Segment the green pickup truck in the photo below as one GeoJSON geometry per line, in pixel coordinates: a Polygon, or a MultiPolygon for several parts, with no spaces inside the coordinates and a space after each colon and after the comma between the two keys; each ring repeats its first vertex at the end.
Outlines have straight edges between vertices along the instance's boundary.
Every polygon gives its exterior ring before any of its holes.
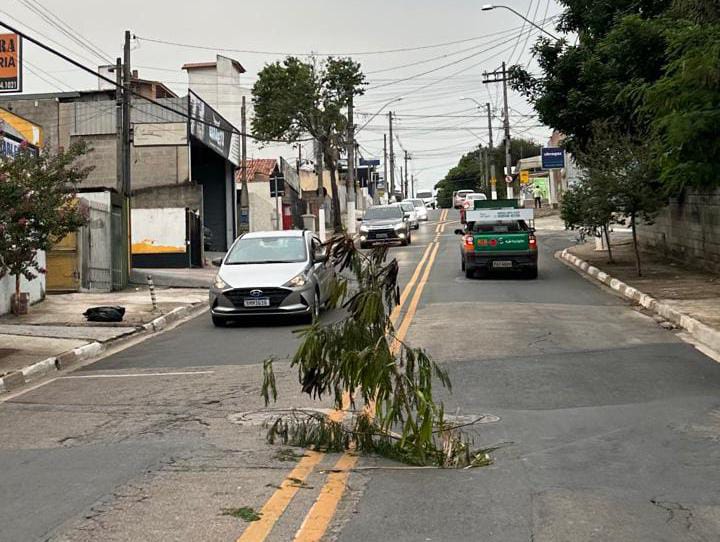
{"type": "Polygon", "coordinates": [[[538,274],[538,259],[537,242],[534,229],[530,225],[532,221],[532,209],[517,209],[514,204],[503,200],[477,202],[475,210],[467,212],[465,228],[456,230],[455,234],[462,235],[461,258],[461,267],[467,277],[472,279],[477,271],[504,270],[521,270],[528,278],[535,279],[538,274]]]}

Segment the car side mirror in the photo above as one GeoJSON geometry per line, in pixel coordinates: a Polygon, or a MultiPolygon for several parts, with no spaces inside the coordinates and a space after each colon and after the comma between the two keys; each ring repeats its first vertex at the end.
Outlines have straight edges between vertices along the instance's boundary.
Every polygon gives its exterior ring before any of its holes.
{"type": "Polygon", "coordinates": [[[362,222],[363,220],[363,218],[361,217],[357,217],[356,220],[358,222],[362,222]]]}
{"type": "Polygon", "coordinates": [[[465,235],[465,234],[464,230],[460,229],[455,229],[454,232],[457,235],[465,235]]]}
{"type": "Polygon", "coordinates": [[[223,259],[224,258],[219,257],[211,260],[212,265],[216,267],[220,267],[222,263],[223,259]]]}

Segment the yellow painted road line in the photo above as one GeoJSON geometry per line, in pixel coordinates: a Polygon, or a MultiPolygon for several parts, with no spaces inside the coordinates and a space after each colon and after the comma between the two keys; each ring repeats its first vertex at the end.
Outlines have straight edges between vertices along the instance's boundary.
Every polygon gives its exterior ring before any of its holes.
{"type": "Polygon", "coordinates": [[[427,258],[433,246],[433,241],[427,247],[418,263],[410,280],[402,291],[399,304],[393,309],[390,318],[394,325],[395,324],[406,301],[415,285],[427,258]]]}
{"type": "Polygon", "coordinates": [[[288,475],[280,486],[265,504],[260,512],[260,520],[249,523],[247,528],[236,542],[256,542],[265,540],[277,521],[284,512],[292,499],[315,467],[324,457],[323,453],[308,450],[305,455],[288,475]]]}
{"type": "MultiPolygon", "coordinates": [[[[319,542],[325,534],[335,513],[346,488],[350,470],[354,467],[358,460],[357,455],[345,453],[338,461],[330,474],[317,499],[305,518],[295,537],[294,542],[319,542]]],[[[412,298],[406,314],[396,335],[398,341],[403,341],[415,314],[425,286],[427,282],[439,249],[439,242],[432,242],[433,249],[424,271],[412,298]]],[[[394,342],[393,351],[397,349],[400,343],[394,342]]]]}
{"type": "Polygon", "coordinates": [[[345,453],[334,466],[335,471],[328,474],[327,482],[322,488],[319,496],[309,512],[295,536],[295,542],[319,542],[324,535],[335,513],[346,488],[350,470],[354,467],[358,460],[358,456],[345,453]]]}

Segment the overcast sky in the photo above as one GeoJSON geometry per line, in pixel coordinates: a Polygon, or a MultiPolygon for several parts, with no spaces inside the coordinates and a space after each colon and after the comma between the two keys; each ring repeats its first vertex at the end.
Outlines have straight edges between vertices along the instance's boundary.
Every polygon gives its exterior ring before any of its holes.
{"type": "MultiPolygon", "coordinates": [[[[132,63],[142,77],[162,80],[180,95],[187,91],[187,77],[180,67],[187,62],[213,61],[216,52],[237,59],[247,70],[243,84],[251,87],[260,68],[287,53],[353,54],[353,58],[361,62],[369,81],[367,94],[357,101],[357,124],[362,125],[389,101],[401,96],[358,135],[364,157],[382,157],[382,134],[387,131],[387,109],[396,112],[395,130],[402,147],[396,142],[396,154],[400,155],[404,147],[413,157],[410,169],[419,179],[418,187],[429,188],[440,180],[461,155],[487,139],[487,121],[469,100],[459,100],[467,96],[497,108],[494,123],[494,141],[501,141],[502,86],[482,84],[482,72],[497,69],[503,61],[533,65],[529,50],[538,33],[507,10],[481,11],[481,5],[489,0],[366,0],[362,2],[267,0],[260,2],[208,0],[201,1],[131,0],[115,3],[92,0],[4,0],[0,6],[0,20],[14,24],[43,40],[53,39],[78,60],[92,67],[102,63],[99,54],[113,60],[122,53],[123,30],[129,29],[140,38],[133,44],[132,63]],[[31,8],[46,8],[97,47],[98,55],[80,46],[35,13],[31,8]],[[210,47],[199,49],[153,43],[149,39],[210,47]],[[394,52],[383,51],[421,47],[427,48],[394,52]],[[425,47],[462,40],[466,41],[436,47],[425,47]]],[[[28,43],[25,48],[25,93],[96,88],[97,81],[28,43]]],[[[510,91],[512,132],[545,143],[551,132],[538,123],[529,104],[510,91]]],[[[561,11],[555,0],[507,0],[503,2],[539,23],[561,11]]],[[[553,33],[555,25],[551,20],[545,27],[553,33]]]]}

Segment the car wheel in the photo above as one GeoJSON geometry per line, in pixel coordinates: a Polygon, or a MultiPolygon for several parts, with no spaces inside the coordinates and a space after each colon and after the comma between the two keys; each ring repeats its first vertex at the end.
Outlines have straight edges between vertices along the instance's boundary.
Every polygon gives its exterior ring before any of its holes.
{"type": "Polygon", "coordinates": [[[472,267],[466,265],[464,270],[466,278],[470,279],[474,278],[475,274],[475,269],[472,267]]]}
{"type": "Polygon", "coordinates": [[[370,246],[367,243],[363,242],[360,243],[360,248],[362,249],[366,249],[370,246]]]}
{"type": "Polygon", "coordinates": [[[312,324],[315,320],[319,318],[321,313],[321,300],[319,294],[316,289],[314,295],[313,304],[309,313],[303,317],[306,324],[312,324]]]}
{"type": "Polygon", "coordinates": [[[212,321],[214,325],[214,326],[219,327],[226,327],[226,326],[228,322],[227,318],[221,316],[217,316],[213,315],[212,317],[212,321]]]}
{"type": "Polygon", "coordinates": [[[529,279],[534,280],[532,279],[537,279],[538,275],[538,270],[537,266],[535,266],[527,269],[526,273],[526,277],[529,279]]]}
{"type": "Polygon", "coordinates": [[[465,259],[461,257],[461,271],[465,271],[466,268],[465,259]]]}

